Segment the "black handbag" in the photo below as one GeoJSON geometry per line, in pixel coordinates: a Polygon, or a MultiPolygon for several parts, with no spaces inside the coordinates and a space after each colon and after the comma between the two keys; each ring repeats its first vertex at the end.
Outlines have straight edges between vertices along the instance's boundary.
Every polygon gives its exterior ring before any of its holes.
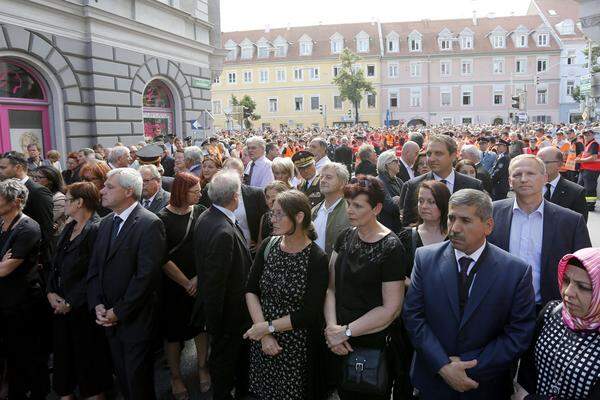
{"type": "MultiPolygon", "coordinates": [[[[390,371],[389,354],[388,350],[390,341],[389,335],[387,335],[383,348],[373,348],[353,346],[354,351],[344,356],[342,363],[342,375],[340,385],[341,389],[365,394],[378,395],[385,395],[389,393],[390,383],[390,371]]],[[[343,281],[343,267],[340,270],[340,283],[343,281]]],[[[347,240],[346,245],[346,252],[348,255],[348,249],[349,245],[347,240]]],[[[340,284],[338,290],[342,289],[340,284]]]]}
{"type": "Polygon", "coordinates": [[[341,389],[349,391],[374,395],[384,395],[388,393],[390,381],[387,345],[381,349],[361,347],[354,347],[354,351],[345,356],[343,360],[341,389]]]}

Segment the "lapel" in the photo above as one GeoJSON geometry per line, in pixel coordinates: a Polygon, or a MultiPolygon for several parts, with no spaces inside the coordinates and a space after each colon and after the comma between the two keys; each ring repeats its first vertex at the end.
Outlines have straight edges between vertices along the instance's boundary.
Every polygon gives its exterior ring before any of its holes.
{"type": "Polygon", "coordinates": [[[499,270],[496,266],[496,261],[492,257],[488,257],[488,253],[490,252],[489,243],[487,243],[477,263],[481,265],[476,275],[472,285],[471,292],[466,302],[462,320],[461,321],[460,330],[472,315],[488,292],[488,290],[495,281],[499,270]]]}
{"type": "Polygon", "coordinates": [[[560,205],[560,199],[565,199],[567,195],[567,191],[564,184],[564,178],[561,177],[558,182],[554,191],[554,192],[551,197],[551,202],[560,205]]]}
{"type": "Polygon", "coordinates": [[[251,259],[251,255],[246,242],[245,238],[239,230],[235,225],[229,218],[229,217],[225,216],[226,222],[230,225],[233,230],[235,235],[238,240],[240,245],[243,249],[248,258],[251,259]]]}
{"type": "MultiPolygon", "coordinates": [[[[544,200],[543,227],[542,242],[541,261],[540,259],[541,267],[543,268],[550,252],[557,226],[556,225],[557,221],[554,219],[555,210],[552,204],[546,200],[544,200]]],[[[541,275],[544,276],[543,272],[541,275]]]]}
{"type": "Polygon", "coordinates": [[[501,248],[509,252],[510,244],[510,235],[512,220],[512,209],[514,205],[514,200],[510,201],[502,202],[497,217],[493,218],[496,224],[494,229],[499,228],[499,232],[496,238],[496,245],[501,248]]]}
{"type": "Polygon", "coordinates": [[[138,203],[124,223],[115,241],[116,243],[112,244],[112,242],[105,261],[109,261],[123,244],[127,235],[132,228],[136,223],[139,217],[139,213],[143,207],[138,203]]]}
{"type": "MultiPolygon", "coordinates": [[[[330,230],[331,230],[335,222],[337,221],[339,213],[342,212],[343,204],[344,200],[346,199],[342,198],[328,217],[326,225],[326,231],[328,238],[329,236],[330,230]]],[[[324,202],[320,203],[324,208],[324,202]]]]}
{"type": "MultiPolygon", "coordinates": [[[[76,249],[78,249],[80,245],[86,238],[90,231],[93,224],[99,221],[99,218],[97,214],[94,214],[86,224],[78,236],[76,237],[67,250],[67,253],[69,253],[76,249]]],[[[59,243],[57,247],[60,248],[65,245],[68,241],[72,232],[72,229],[68,229],[68,231],[66,226],[63,231],[69,233],[61,236],[59,243]]],[[[69,223],[75,225],[75,221],[69,223]]]]}
{"type": "Polygon", "coordinates": [[[457,321],[460,321],[460,317],[458,300],[458,269],[454,252],[454,250],[449,241],[445,246],[445,250],[443,251],[439,265],[439,271],[441,275],[441,278],[448,296],[450,307],[455,316],[457,321]]]}

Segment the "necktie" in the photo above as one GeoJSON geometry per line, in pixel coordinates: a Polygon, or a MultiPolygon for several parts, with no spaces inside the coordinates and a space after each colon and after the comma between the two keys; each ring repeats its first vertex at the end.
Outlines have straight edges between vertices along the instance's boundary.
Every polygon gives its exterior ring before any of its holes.
{"type": "Polygon", "coordinates": [[[240,237],[245,244],[247,243],[247,241],[243,231],[241,227],[236,220],[234,224],[236,228],[236,229],[240,235],[240,237]]]}
{"type": "Polygon", "coordinates": [[[449,190],[450,188],[448,185],[448,181],[446,179],[442,179],[439,181],[448,187],[449,190]]]}
{"type": "Polygon", "coordinates": [[[473,261],[470,257],[463,256],[459,260],[460,271],[459,294],[459,302],[461,314],[464,309],[468,296],[469,289],[468,286],[468,269],[473,261]]]}
{"type": "Polygon", "coordinates": [[[115,241],[118,235],[120,226],[123,221],[123,219],[118,216],[114,216],[113,223],[111,235],[111,246],[115,241]]]}
{"type": "Polygon", "coordinates": [[[551,197],[551,191],[552,185],[549,183],[547,183],[546,186],[546,191],[544,197],[546,200],[550,201],[551,197]]]}
{"type": "Polygon", "coordinates": [[[147,209],[150,205],[151,204],[150,199],[144,199],[143,203],[143,207],[147,209]]]}
{"type": "Polygon", "coordinates": [[[245,177],[245,184],[250,186],[253,173],[253,172],[255,165],[254,161],[251,161],[250,164],[250,168],[249,172],[245,177]]]}

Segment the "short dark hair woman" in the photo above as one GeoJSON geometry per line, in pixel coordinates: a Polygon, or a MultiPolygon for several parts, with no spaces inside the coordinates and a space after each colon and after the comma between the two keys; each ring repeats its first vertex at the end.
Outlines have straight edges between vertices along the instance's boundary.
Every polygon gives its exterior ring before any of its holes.
{"type": "Polygon", "coordinates": [[[48,279],[47,298],[54,312],[53,320],[54,362],[53,385],[55,392],[62,397],[72,396],[77,388],[83,398],[99,396],[112,387],[112,374],[108,347],[105,335],[101,327],[96,324],[93,317],[90,313],[86,295],[87,291],[87,277],[89,262],[96,238],[100,220],[96,212],[100,205],[100,194],[96,186],[89,182],[77,182],[67,187],[65,214],[72,219],[64,228],[60,237],[48,279]]]}
{"type": "Polygon", "coordinates": [[[60,172],[55,167],[43,165],[31,172],[31,176],[34,181],[49,189],[53,197],[53,211],[54,233],[57,237],[61,232],[67,219],[65,212],[65,186],[63,178],[60,172]]]}
{"type": "Polygon", "coordinates": [[[317,354],[323,340],[321,332],[322,310],[327,284],[327,256],[314,242],[316,235],[311,220],[311,210],[308,198],[298,190],[289,190],[278,194],[273,207],[272,221],[274,237],[264,240],[257,254],[248,279],[246,301],[254,325],[243,336],[252,340],[250,355],[250,393],[257,399],[320,399],[325,391],[316,383],[320,378],[317,354]]]}
{"type": "Polygon", "coordinates": [[[600,399],[600,248],[586,248],[564,256],[558,264],[558,283],[562,299],[549,302],[541,312],[537,323],[533,341],[529,350],[522,359],[518,381],[522,386],[519,392],[521,399],[527,392],[531,399],[550,399],[591,400],[600,399]]]}
{"type": "Polygon", "coordinates": [[[424,152],[420,152],[417,156],[414,163],[413,168],[413,172],[414,170],[415,177],[425,174],[431,171],[431,170],[427,163],[427,154],[424,152]]]}
{"type": "MultiPolygon", "coordinates": [[[[402,244],[396,235],[378,221],[377,218],[382,209],[385,195],[381,181],[373,176],[358,175],[343,190],[348,203],[348,218],[352,227],[340,233],[330,260],[329,284],[325,304],[326,335],[327,344],[333,353],[341,357],[345,357],[352,352],[354,347],[362,347],[381,350],[385,348],[392,323],[399,314],[404,293],[405,268],[403,264],[404,256],[402,244]]],[[[347,389],[343,381],[337,390],[341,400],[365,398],[366,395],[347,389]]],[[[390,394],[384,395],[368,395],[369,399],[389,399],[390,394]]],[[[391,380],[387,391],[391,389],[391,380]]]]}

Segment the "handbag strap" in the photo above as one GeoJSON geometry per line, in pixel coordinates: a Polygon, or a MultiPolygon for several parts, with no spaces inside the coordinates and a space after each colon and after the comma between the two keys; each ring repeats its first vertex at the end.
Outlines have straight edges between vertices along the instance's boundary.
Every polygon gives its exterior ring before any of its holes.
{"type": "Polygon", "coordinates": [[[417,227],[413,227],[411,230],[411,248],[413,257],[416,251],[418,238],[418,232],[417,227]]]}
{"type": "Polygon", "coordinates": [[[171,255],[175,253],[183,244],[187,239],[188,238],[193,220],[194,212],[194,207],[192,207],[188,221],[185,234],[181,241],[173,248],[170,250],[168,254],[171,255]]]}
{"type": "Polygon", "coordinates": [[[263,261],[267,262],[266,261],[268,256],[269,255],[272,248],[275,244],[277,240],[278,240],[280,236],[271,236],[265,248],[263,255],[263,261]]]}

